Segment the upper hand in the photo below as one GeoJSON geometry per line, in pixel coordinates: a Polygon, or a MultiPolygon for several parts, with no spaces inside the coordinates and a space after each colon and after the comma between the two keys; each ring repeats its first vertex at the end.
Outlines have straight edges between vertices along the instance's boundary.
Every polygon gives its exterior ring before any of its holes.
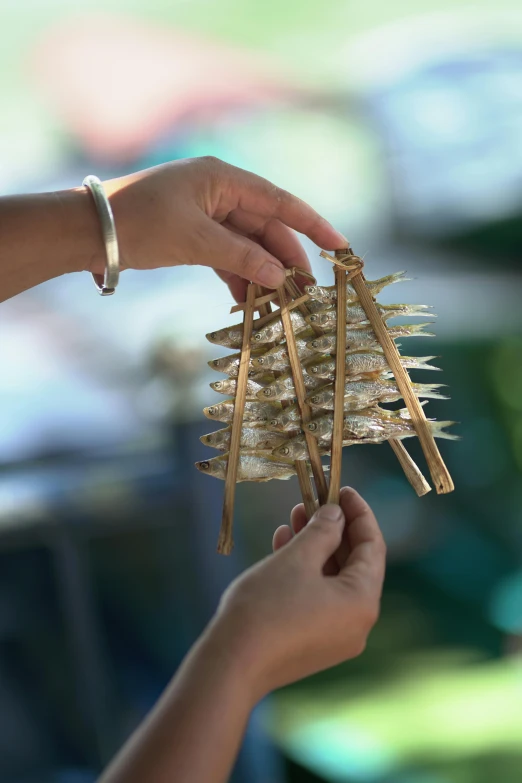
{"type": "Polygon", "coordinates": [[[264,560],[249,570],[231,585],[223,597],[216,623],[224,632],[225,644],[236,650],[242,672],[257,698],[276,688],[359,655],[364,649],[368,635],[378,617],[385,566],[385,545],[377,522],[369,506],[354,490],[346,488],[341,491],[340,507],[331,505],[322,507],[307,525],[303,505],[296,507],[292,513],[293,538],[289,527],[279,527],[274,536],[275,555],[264,560]]]}
{"type": "MultiPolygon", "coordinates": [[[[347,246],[347,240],[309,206],[301,200],[258,176],[210,157],[206,157],[172,162],[104,183],[114,214],[119,243],[122,268],[146,269],[184,264],[199,264],[212,267],[229,286],[232,294],[238,300],[245,300],[246,281],[251,281],[272,289],[284,284],[283,267],[296,266],[310,272],[310,265],[305,252],[293,230],[303,233],[323,249],[336,250],[347,246]]],[[[102,274],[106,265],[102,249],[88,264],[89,271],[102,274]]]]}

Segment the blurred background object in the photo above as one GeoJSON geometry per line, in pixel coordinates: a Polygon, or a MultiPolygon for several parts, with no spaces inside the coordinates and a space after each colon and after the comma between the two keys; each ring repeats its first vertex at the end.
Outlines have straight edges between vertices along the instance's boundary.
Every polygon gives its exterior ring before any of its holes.
{"type": "MultiPolygon", "coordinates": [[[[428,404],[432,417],[458,419],[462,442],[441,445],[457,488],[451,496],[416,499],[388,448],[347,450],[344,481],[358,488],[374,507],[389,545],[389,568],[381,618],[363,658],[279,692],[254,713],[234,775],[234,783],[491,783],[519,783],[522,773],[522,312],[522,143],[522,17],[518,0],[468,3],[462,0],[370,2],[216,0],[80,3],[73,9],[56,0],[8,0],[0,6],[0,187],[2,194],[77,186],[91,171],[102,178],[183,157],[211,154],[261,174],[309,201],[350,238],[372,278],[405,268],[414,279],[400,296],[433,305],[438,314],[436,347],[452,399],[428,404]]],[[[207,453],[197,437],[210,429],[200,410],[214,399],[206,362],[218,354],[203,335],[229,322],[230,294],[207,268],[179,268],[145,273],[125,272],[118,297],[102,301],[82,274],[50,282],[3,304],[0,310],[0,783],[88,783],[150,707],[215,608],[221,592],[236,573],[269,551],[271,535],[299,498],[294,482],[239,485],[234,554],[228,560],[215,554],[223,484],[201,476],[192,466],[207,453]]],[[[330,283],[330,267],[306,241],[318,281],[330,283]]],[[[419,448],[410,441],[412,453],[423,464],[419,448]]]]}

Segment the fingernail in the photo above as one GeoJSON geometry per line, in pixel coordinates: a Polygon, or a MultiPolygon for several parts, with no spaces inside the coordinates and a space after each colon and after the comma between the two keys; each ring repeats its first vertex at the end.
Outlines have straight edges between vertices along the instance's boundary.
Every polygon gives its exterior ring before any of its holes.
{"type": "Polygon", "coordinates": [[[315,521],[322,520],[329,522],[338,522],[345,518],[341,509],[338,505],[331,504],[327,504],[320,507],[315,514],[313,518],[315,521]]]}
{"type": "Polygon", "coordinates": [[[263,266],[259,270],[257,277],[257,282],[261,285],[271,289],[275,289],[283,285],[285,281],[285,274],[283,268],[271,262],[265,262],[263,266]]]}

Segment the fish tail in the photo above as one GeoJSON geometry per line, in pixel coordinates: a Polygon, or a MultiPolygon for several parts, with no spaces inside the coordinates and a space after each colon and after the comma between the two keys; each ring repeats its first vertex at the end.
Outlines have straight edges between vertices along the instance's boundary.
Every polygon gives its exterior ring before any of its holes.
{"type": "Polygon", "coordinates": [[[433,370],[440,371],[441,368],[428,364],[428,362],[439,357],[435,356],[426,356],[424,357],[401,357],[402,361],[404,367],[411,369],[418,369],[433,370]]]}
{"type": "Polygon", "coordinates": [[[402,282],[406,282],[412,280],[412,278],[405,277],[406,271],[401,271],[386,276],[375,281],[374,280],[373,286],[381,290],[385,287],[391,284],[402,282]]]}
{"type": "Polygon", "coordinates": [[[449,396],[442,394],[436,390],[447,385],[438,383],[432,384],[416,383],[412,383],[412,387],[417,395],[417,396],[426,398],[435,399],[445,400],[450,399],[449,396]]]}
{"type": "MultiPolygon", "coordinates": [[[[381,305],[382,309],[390,318],[392,313],[396,313],[397,315],[417,317],[418,316],[426,316],[428,311],[432,309],[432,305],[412,304],[391,304],[389,305],[381,305]]],[[[433,313],[429,313],[429,317],[438,317],[433,313]]]]}
{"type": "Polygon", "coordinates": [[[432,325],[430,321],[425,323],[417,324],[412,324],[407,326],[407,335],[402,336],[410,336],[433,337],[437,336],[432,332],[424,331],[424,327],[432,325]]]}
{"type": "Polygon", "coordinates": [[[450,433],[444,431],[444,428],[451,426],[458,423],[453,421],[432,421],[430,424],[433,436],[436,437],[452,440],[460,440],[461,436],[450,433]]]}

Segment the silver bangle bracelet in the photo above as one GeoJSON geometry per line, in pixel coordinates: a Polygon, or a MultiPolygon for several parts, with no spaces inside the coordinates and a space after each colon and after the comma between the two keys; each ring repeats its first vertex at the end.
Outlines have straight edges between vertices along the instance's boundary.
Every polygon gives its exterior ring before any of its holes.
{"type": "Polygon", "coordinates": [[[90,190],[100,219],[106,254],[106,266],[104,275],[92,274],[98,292],[103,296],[112,295],[115,291],[119,278],[119,250],[116,229],[112,210],[103,186],[99,178],[93,175],[89,175],[84,180],[82,184],[90,190]]]}

